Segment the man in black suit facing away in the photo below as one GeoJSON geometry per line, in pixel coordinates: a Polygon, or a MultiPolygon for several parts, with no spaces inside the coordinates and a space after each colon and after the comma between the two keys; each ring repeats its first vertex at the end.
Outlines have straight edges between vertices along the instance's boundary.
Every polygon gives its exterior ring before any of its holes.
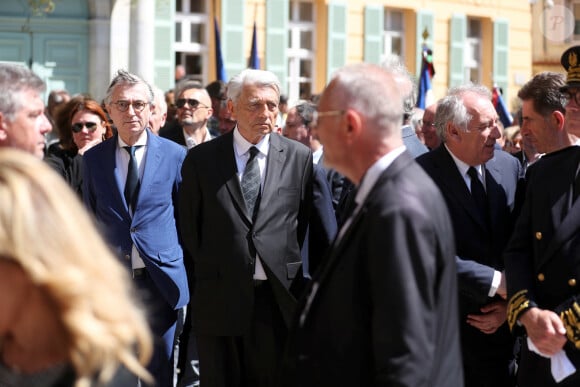
{"type": "Polygon", "coordinates": [[[514,386],[509,369],[513,359],[513,341],[506,324],[505,282],[502,273],[504,268],[502,254],[513,229],[512,214],[520,165],[518,161],[508,153],[495,149],[496,141],[501,135],[498,125],[498,116],[491,102],[491,92],[481,85],[468,84],[451,89],[446,97],[439,101],[434,121],[443,144],[416,159],[439,187],[446,201],[453,224],[457,254],[456,260],[459,280],[462,351],[466,387],[514,386]]]}
{"type": "Polygon", "coordinates": [[[193,327],[197,340],[200,363],[201,385],[205,387],[277,386],[275,380],[290,321],[294,312],[299,283],[304,281],[301,270],[301,250],[308,224],[312,199],[312,154],[308,148],[297,142],[271,133],[275,126],[280,96],[280,82],[272,72],[247,69],[231,79],[227,88],[228,104],[237,123],[236,129],[211,141],[198,145],[189,152],[182,169],[183,183],[180,198],[180,220],[183,241],[193,260],[189,274],[192,282],[192,307],[193,327]]]}
{"type": "Polygon", "coordinates": [[[318,111],[313,122],[324,145],[326,162],[356,184],[355,209],[351,212],[299,305],[288,343],[281,384],[300,387],[383,386],[443,387],[463,385],[457,315],[457,293],[452,230],[445,204],[436,186],[415,162],[404,146],[400,129],[403,113],[403,100],[406,90],[399,90],[395,74],[375,65],[361,64],[346,67],[338,71],[321,96],[318,111]]]}

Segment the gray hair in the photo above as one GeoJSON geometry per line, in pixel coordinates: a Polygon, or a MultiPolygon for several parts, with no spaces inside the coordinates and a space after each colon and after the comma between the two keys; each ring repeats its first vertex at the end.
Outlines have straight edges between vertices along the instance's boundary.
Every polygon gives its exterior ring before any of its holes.
{"type": "Polygon", "coordinates": [[[397,55],[391,55],[382,62],[382,67],[386,70],[399,77],[402,82],[407,83],[410,89],[408,94],[404,96],[403,103],[404,112],[403,115],[403,121],[408,121],[414,113],[414,109],[416,102],[418,91],[416,80],[415,78],[408,70],[397,55]]]}
{"type": "Polygon", "coordinates": [[[121,85],[137,85],[141,84],[147,87],[148,95],[148,102],[154,105],[154,93],[152,88],[150,84],[138,76],[129,72],[125,70],[121,69],[116,74],[109,85],[104,100],[105,103],[110,103],[112,96],[114,90],[116,86],[121,85]]]}
{"type": "Polygon", "coordinates": [[[464,131],[467,131],[468,125],[473,117],[467,110],[463,102],[463,96],[468,93],[472,93],[491,100],[491,91],[486,87],[478,84],[468,83],[463,85],[457,86],[449,89],[447,95],[437,102],[437,107],[434,122],[438,135],[442,142],[446,142],[446,126],[449,121],[464,131]]]}
{"type": "Polygon", "coordinates": [[[273,73],[269,71],[252,69],[244,69],[242,72],[231,78],[227,86],[227,97],[236,104],[242,92],[243,85],[254,85],[260,87],[269,87],[275,90],[279,99],[281,92],[281,85],[277,76],[273,73]]]}
{"type": "Polygon", "coordinates": [[[14,121],[16,112],[22,108],[26,102],[23,96],[24,92],[31,90],[41,94],[46,90],[46,86],[43,80],[33,72],[27,68],[21,65],[0,63],[0,112],[5,116],[8,121],[14,121]]]}
{"type": "Polygon", "coordinates": [[[175,87],[175,91],[174,95],[176,100],[181,94],[187,90],[194,89],[201,89],[205,90],[205,89],[201,82],[197,80],[191,79],[185,79],[185,80],[178,82],[176,86],[175,87]]]}
{"type": "Polygon", "coordinates": [[[309,101],[301,101],[295,105],[295,108],[298,116],[304,125],[308,127],[308,125],[312,122],[313,118],[314,111],[318,110],[317,109],[317,105],[309,101]]]}
{"type": "Polygon", "coordinates": [[[382,67],[372,64],[361,63],[348,65],[338,70],[333,76],[332,82],[336,90],[334,94],[336,98],[335,105],[339,105],[343,109],[351,108],[367,119],[373,130],[390,134],[399,133],[403,115],[403,102],[404,97],[396,86],[396,80],[397,74],[382,67]]]}

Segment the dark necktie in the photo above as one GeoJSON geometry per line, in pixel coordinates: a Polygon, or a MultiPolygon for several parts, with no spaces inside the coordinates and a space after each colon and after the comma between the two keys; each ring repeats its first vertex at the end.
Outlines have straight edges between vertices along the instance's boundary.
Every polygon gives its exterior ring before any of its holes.
{"type": "Polygon", "coordinates": [[[130,154],[130,159],[128,164],[128,168],[127,177],[124,190],[124,196],[128,207],[134,208],[135,201],[139,183],[139,177],[137,161],[135,156],[135,152],[138,146],[125,146],[124,149],[130,154]]]}
{"type": "Polygon", "coordinates": [[[252,146],[249,151],[250,155],[243,173],[241,181],[241,187],[247,210],[249,215],[253,217],[256,201],[259,195],[261,182],[260,171],[257,158],[259,151],[255,146],[252,146]]]}
{"type": "Polygon", "coordinates": [[[474,200],[478,209],[484,220],[487,218],[487,199],[485,190],[479,178],[476,170],[474,167],[470,167],[467,172],[471,179],[471,193],[474,200]]]}

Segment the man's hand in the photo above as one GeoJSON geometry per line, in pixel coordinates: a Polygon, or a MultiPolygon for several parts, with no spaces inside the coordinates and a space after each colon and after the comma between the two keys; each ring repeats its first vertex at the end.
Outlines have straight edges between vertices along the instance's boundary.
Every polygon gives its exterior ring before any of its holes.
{"type": "Polygon", "coordinates": [[[507,303],[503,300],[498,300],[486,305],[480,309],[483,314],[471,314],[467,316],[467,323],[486,334],[492,334],[506,321],[507,303]]]}
{"type": "Polygon", "coordinates": [[[549,310],[545,310],[534,307],[521,314],[519,320],[526,329],[527,334],[539,351],[547,355],[554,355],[562,349],[567,340],[565,327],[557,314],[549,310]]]}

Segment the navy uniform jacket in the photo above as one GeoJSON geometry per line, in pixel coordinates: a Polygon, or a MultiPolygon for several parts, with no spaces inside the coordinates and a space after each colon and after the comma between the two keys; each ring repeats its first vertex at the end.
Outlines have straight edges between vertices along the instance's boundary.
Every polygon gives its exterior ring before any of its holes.
{"type": "MultiPolygon", "coordinates": [[[[512,238],[505,253],[505,257],[508,291],[508,298],[511,302],[507,317],[512,319],[515,327],[517,316],[512,309],[517,308],[515,295],[521,295],[520,301],[528,300],[543,309],[554,310],[571,297],[580,294],[580,200],[572,204],[572,188],[580,157],[580,147],[572,146],[544,156],[528,170],[525,201],[512,238]]],[[[549,363],[536,356],[532,356],[523,364],[533,383],[540,381],[541,385],[552,385],[541,377],[550,374],[549,363]]],[[[569,341],[565,348],[568,356],[578,370],[580,370],[580,352],[569,341]]],[[[580,385],[580,371],[577,370],[573,385],[580,385]]]]}

